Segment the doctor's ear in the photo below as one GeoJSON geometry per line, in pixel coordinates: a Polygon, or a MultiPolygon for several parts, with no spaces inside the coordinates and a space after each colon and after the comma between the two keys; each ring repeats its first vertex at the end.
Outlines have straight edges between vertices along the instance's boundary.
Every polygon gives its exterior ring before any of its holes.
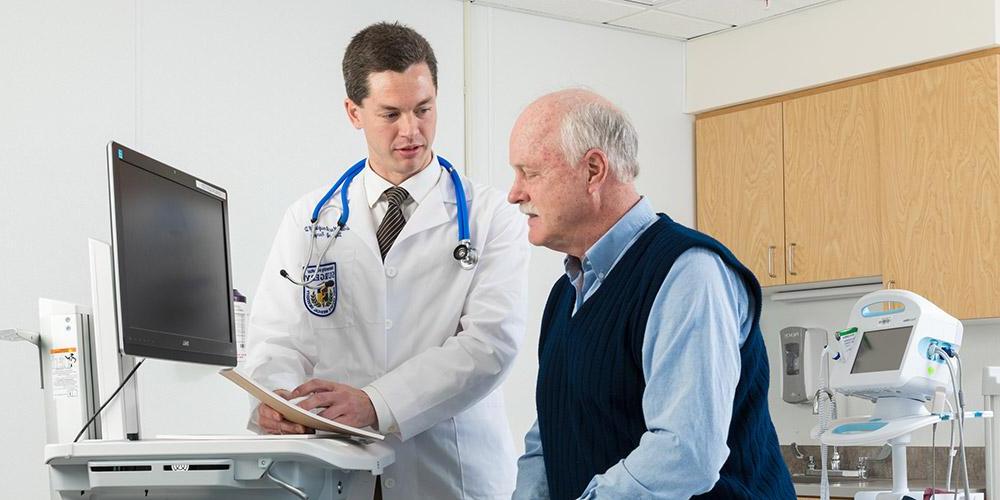
{"type": "Polygon", "coordinates": [[[588,193],[594,193],[608,178],[610,171],[607,155],[601,149],[592,148],[585,153],[583,159],[583,165],[588,171],[588,193]]]}
{"type": "Polygon", "coordinates": [[[357,129],[363,129],[363,122],[361,118],[361,112],[360,114],[361,107],[353,102],[350,98],[345,98],[344,103],[346,113],[352,125],[357,129]]]}

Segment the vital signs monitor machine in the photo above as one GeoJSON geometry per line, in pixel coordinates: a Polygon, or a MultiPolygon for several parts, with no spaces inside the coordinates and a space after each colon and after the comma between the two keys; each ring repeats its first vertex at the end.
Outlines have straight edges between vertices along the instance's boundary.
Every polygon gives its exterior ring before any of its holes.
{"type": "MultiPolygon", "coordinates": [[[[875,403],[873,415],[826,421],[821,410],[820,425],[813,429],[813,437],[819,439],[822,445],[838,446],[888,443],[892,447],[893,489],[889,492],[859,492],[855,500],[923,499],[923,491],[910,491],[907,485],[906,452],[913,431],[939,422],[954,420],[959,424],[960,435],[964,435],[964,419],[992,417],[992,412],[966,412],[960,398],[960,371],[955,369],[963,334],[962,323],[919,295],[905,290],[880,290],[863,296],[852,309],[848,327],[836,333],[824,352],[824,363],[828,363],[828,385],[819,391],[821,406],[829,406],[831,390],[846,395],[866,399],[875,403]]],[[[825,488],[821,487],[821,494],[829,495],[825,488]]],[[[961,462],[964,468],[964,445],[961,462]]]]}

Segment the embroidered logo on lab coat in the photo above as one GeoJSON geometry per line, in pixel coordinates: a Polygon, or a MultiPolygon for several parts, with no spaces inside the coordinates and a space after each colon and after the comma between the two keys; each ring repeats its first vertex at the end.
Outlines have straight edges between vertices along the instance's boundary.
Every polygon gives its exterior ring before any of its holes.
{"type": "Polygon", "coordinates": [[[314,315],[324,317],[331,315],[336,307],[338,295],[336,262],[319,265],[318,271],[315,266],[309,266],[306,271],[306,276],[311,277],[313,281],[323,283],[318,289],[314,289],[303,287],[303,298],[304,304],[308,311],[314,315]],[[315,277],[312,272],[316,272],[315,277]]]}

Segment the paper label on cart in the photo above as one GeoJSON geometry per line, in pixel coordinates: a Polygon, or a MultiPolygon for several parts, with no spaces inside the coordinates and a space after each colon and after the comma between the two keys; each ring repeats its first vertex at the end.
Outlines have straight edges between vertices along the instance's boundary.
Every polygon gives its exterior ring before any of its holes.
{"type": "Polygon", "coordinates": [[[67,349],[53,349],[50,355],[50,368],[52,379],[52,385],[53,397],[57,399],[70,398],[78,398],[80,394],[80,383],[78,366],[79,360],[75,348],[67,349]],[[54,351],[67,351],[57,353],[54,351]]]}

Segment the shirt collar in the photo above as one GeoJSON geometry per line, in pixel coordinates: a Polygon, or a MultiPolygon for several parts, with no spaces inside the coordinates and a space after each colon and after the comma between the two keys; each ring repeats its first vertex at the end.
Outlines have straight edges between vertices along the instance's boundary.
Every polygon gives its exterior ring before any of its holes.
{"type": "MultiPolygon", "coordinates": [[[[418,205],[437,183],[442,170],[437,164],[437,157],[432,155],[432,162],[421,171],[404,181],[401,185],[409,194],[411,199],[418,205]]],[[[379,175],[371,168],[370,164],[366,163],[363,181],[367,200],[370,208],[374,207],[386,190],[394,186],[394,185],[379,175]]]]}
{"type": "Polygon", "coordinates": [[[567,275],[574,281],[579,278],[581,272],[591,270],[601,277],[606,276],[635,239],[649,226],[657,220],[657,216],[651,207],[647,199],[643,197],[609,230],[589,249],[585,253],[582,262],[575,257],[567,256],[564,262],[567,275]]]}

